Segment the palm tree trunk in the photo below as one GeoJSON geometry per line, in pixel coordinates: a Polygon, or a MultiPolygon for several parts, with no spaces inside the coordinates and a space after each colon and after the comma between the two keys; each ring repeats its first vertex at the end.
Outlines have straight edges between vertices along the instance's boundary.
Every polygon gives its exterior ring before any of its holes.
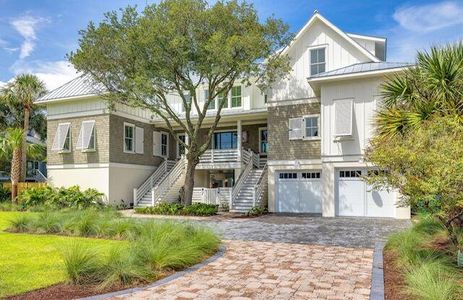
{"type": "Polygon", "coordinates": [[[27,155],[26,157],[27,151],[27,135],[29,130],[30,116],[30,108],[26,106],[24,108],[24,131],[23,135],[21,160],[20,167],[21,167],[20,174],[20,182],[24,182],[26,178],[27,174],[26,175],[27,169],[27,155]]]}
{"type": "Polygon", "coordinates": [[[13,154],[11,166],[11,175],[12,191],[11,189],[12,201],[14,203],[16,203],[16,199],[18,190],[18,183],[20,178],[21,168],[21,164],[22,150],[19,146],[18,148],[14,149],[13,154]]]}

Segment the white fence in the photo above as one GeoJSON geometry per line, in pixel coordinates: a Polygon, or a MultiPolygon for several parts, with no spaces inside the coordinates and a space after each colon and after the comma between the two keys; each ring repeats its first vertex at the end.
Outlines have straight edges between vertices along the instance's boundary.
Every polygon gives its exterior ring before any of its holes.
{"type": "Polygon", "coordinates": [[[208,204],[219,205],[219,207],[224,207],[228,206],[231,199],[232,192],[232,188],[194,188],[193,193],[193,197],[192,201],[195,203],[203,203],[208,204]]]}

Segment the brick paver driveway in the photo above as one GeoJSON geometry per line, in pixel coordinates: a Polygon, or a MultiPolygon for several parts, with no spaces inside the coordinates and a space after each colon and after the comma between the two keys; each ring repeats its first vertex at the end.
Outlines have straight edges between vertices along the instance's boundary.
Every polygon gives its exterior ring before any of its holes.
{"type": "Polygon", "coordinates": [[[226,251],[222,256],[197,270],[160,285],[155,285],[136,292],[115,297],[133,299],[368,299],[370,291],[373,249],[375,242],[383,239],[391,232],[407,226],[410,222],[391,220],[365,219],[298,217],[268,216],[255,219],[199,222],[215,229],[225,238],[226,251]]]}

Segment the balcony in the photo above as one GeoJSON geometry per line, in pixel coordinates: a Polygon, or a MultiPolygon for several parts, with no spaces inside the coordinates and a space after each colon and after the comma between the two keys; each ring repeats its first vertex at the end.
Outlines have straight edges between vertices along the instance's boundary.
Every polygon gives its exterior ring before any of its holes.
{"type": "Polygon", "coordinates": [[[199,164],[197,165],[196,169],[236,169],[241,168],[242,154],[241,149],[226,149],[226,150],[208,149],[200,158],[199,164]]]}

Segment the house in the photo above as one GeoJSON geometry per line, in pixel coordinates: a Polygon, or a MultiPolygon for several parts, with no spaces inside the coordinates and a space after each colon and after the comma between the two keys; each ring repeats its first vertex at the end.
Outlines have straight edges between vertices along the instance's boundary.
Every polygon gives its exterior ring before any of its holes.
{"type": "MultiPolygon", "coordinates": [[[[398,196],[395,191],[373,190],[361,177],[367,173],[380,171],[364,162],[364,149],[373,133],[372,118],[381,101],[379,87],[385,77],[403,71],[410,64],[386,62],[386,38],[344,33],[316,11],[306,25],[299,31],[294,40],[284,51],[291,59],[292,70],[288,77],[278,82],[265,95],[255,86],[235,85],[226,97],[227,101],[219,127],[215,133],[209,150],[202,156],[195,175],[194,201],[219,203],[233,211],[246,211],[255,206],[267,206],[270,212],[319,213],[326,217],[343,216],[410,218],[410,208],[396,207],[398,196]]],[[[48,113],[48,176],[51,183],[57,186],[79,185],[85,188],[93,187],[104,193],[109,202],[132,204],[138,206],[152,205],[159,201],[176,201],[184,179],[185,161],[182,157],[185,151],[168,132],[163,121],[148,111],[118,104],[110,108],[100,96],[102,89],[86,76],[81,76],[38,99],[37,103],[46,105],[48,113]]],[[[180,117],[184,116],[182,103],[178,96],[170,95],[171,105],[180,117]]],[[[217,107],[217,103],[211,105],[205,127],[211,122],[217,107]]],[[[198,89],[197,94],[200,100],[207,96],[205,90],[198,89]]],[[[175,128],[178,138],[187,141],[180,128],[175,128]]]]}

